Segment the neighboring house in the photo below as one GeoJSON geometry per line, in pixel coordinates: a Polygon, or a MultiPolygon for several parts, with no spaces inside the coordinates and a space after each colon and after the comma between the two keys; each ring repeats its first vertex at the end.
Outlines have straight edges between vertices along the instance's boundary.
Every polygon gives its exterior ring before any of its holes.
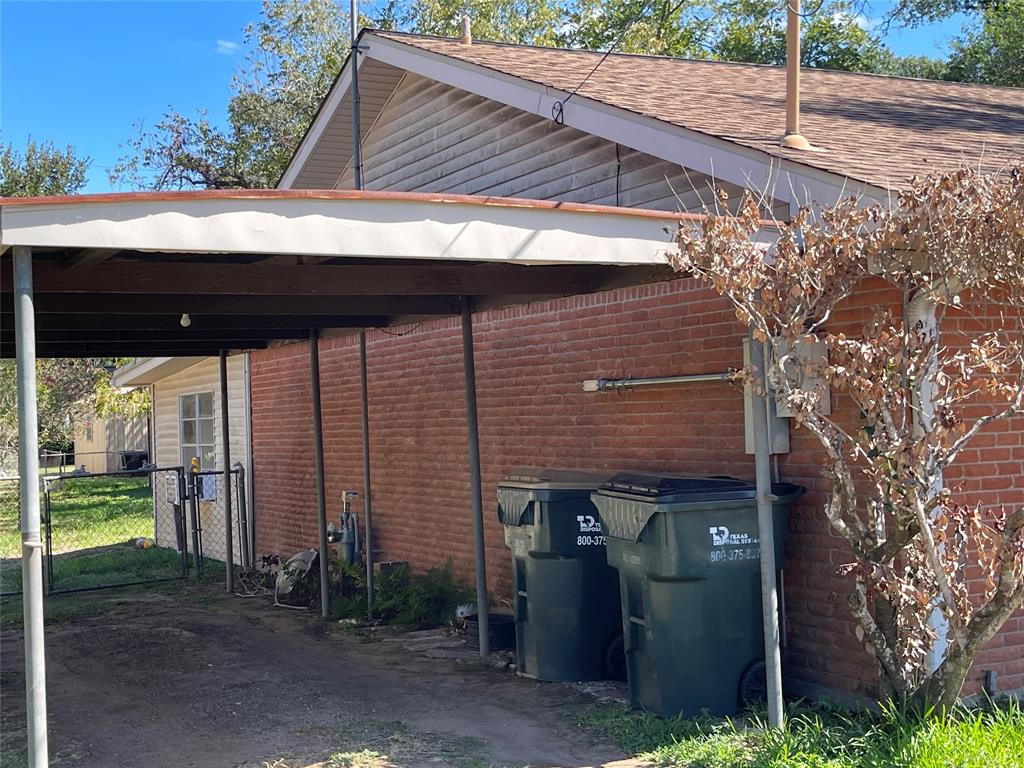
{"type": "Polygon", "coordinates": [[[76,420],[74,432],[74,463],[76,468],[82,468],[91,473],[113,472],[123,468],[122,453],[128,451],[151,451],[148,418],[144,417],[126,420],[122,417],[116,415],[111,417],[86,416],[76,420]]]}
{"type": "MultiPolygon", "coordinates": [[[[120,387],[149,387],[152,401],[152,440],[151,459],[159,469],[184,468],[187,472],[194,457],[198,458],[200,470],[223,470],[219,362],[216,358],[200,357],[138,358],[113,373],[113,385],[120,387]]],[[[232,467],[240,464],[244,470],[247,510],[252,510],[252,494],[250,452],[248,355],[235,355],[228,358],[229,411],[232,467]]],[[[200,527],[203,531],[203,552],[208,557],[224,559],[224,497],[222,480],[211,478],[205,482],[205,500],[199,504],[200,527]]],[[[173,525],[163,517],[171,514],[168,500],[176,501],[172,492],[154,495],[158,546],[168,543],[159,540],[161,531],[169,541],[173,525]]],[[[241,549],[237,544],[237,524],[234,529],[234,559],[238,562],[241,549]]],[[[234,518],[238,513],[238,500],[233,498],[234,518]]]]}
{"type": "MultiPolygon", "coordinates": [[[[731,206],[746,188],[765,195],[765,208],[782,218],[807,200],[827,204],[850,193],[881,201],[912,176],[970,163],[994,169],[1024,154],[1024,90],[808,70],[803,73],[803,133],[824,152],[789,151],[778,146],[785,119],[785,73],[781,68],[557,50],[366,31],[360,37],[361,146],[365,189],[509,196],[674,210],[697,210],[713,201],[712,186],[725,188],[731,206]]],[[[743,365],[743,333],[728,302],[688,278],[650,285],[478,313],[475,319],[484,497],[492,506],[499,478],[518,465],[752,476],[742,395],[723,382],[606,393],[583,392],[583,380],[719,372],[743,365]]],[[[459,323],[439,318],[388,331],[367,331],[375,544],[385,556],[428,568],[452,560],[461,578],[473,578],[459,323]]],[[[789,692],[875,694],[876,676],[844,605],[849,585],[837,574],[846,546],[832,535],[820,507],[828,490],[812,440],[780,418],[775,426],[789,435],[775,447],[782,478],[808,486],[810,492],[791,514],[784,573],[785,673],[789,692]]],[[[311,446],[307,345],[289,344],[251,353],[252,428],[257,551],[290,554],[317,541],[311,446]]],[[[337,515],[343,489],[362,489],[358,348],[355,335],[327,333],[320,346],[327,489],[331,519],[337,515]]],[[[281,181],[285,188],[352,188],[351,61],[339,77],[281,181]]],[[[992,504],[1024,504],[1024,451],[1020,423],[988,438],[1002,457],[999,471],[984,451],[951,477],[992,504]]],[[[1024,688],[1024,617],[1016,616],[979,660],[966,692],[979,691],[983,669],[997,670],[1001,690],[1024,688]]],[[[495,515],[487,515],[487,571],[493,600],[508,599],[511,589],[508,556],[495,515]]],[[[831,325],[855,334],[875,306],[893,299],[886,292],[862,292],[831,325]]]]}

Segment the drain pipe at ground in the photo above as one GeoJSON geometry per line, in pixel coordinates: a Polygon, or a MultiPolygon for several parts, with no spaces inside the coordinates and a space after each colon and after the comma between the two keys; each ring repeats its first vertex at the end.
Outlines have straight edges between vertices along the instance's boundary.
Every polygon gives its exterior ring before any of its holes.
{"type": "MultiPolygon", "coordinates": [[[[944,287],[940,284],[931,289],[918,291],[907,305],[906,325],[909,332],[922,334],[934,338],[938,332],[936,315],[937,305],[936,294],[944,287]]],[[[937,364],[936,350],[933,346],[919,392],[914,395],[913,407],[919,414],[919,418],[915,419],[915,433],[920,436],[926,428],[930,430],[934,413],[934,369],[937,364]]],[[[929,675],[935,672],[944,660],[948,644],[948,619],[942,611],[934,607],[927,622],[935,634],[936,640],[925,660],[925,672],[929,675]]],[[[942,492],[944,485],[942,474],[937,472],[929,490],[930,498],[942,492]]]]}

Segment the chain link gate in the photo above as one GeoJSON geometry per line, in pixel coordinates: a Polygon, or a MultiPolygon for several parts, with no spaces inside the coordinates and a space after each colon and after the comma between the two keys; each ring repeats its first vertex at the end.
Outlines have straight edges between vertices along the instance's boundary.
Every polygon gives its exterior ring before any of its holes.
{"type": "Polygon", "coordinates": [[[186,518],[187,500],[185,474],[181,467],[123,472],[71,474],[44,480],[43,514],[46,542],[46,576],[48,594],[73,592],[186,578],[190,565],[186,518]]]}
{"type": "Polygon", "coordinates": [[[200,553],[200,557],[196,559],[197,574],[209,578],[223,576],[227,553],[227,536],[231,536],[233,565],[245,568],[251,565],[249,561],[249,547],[244,470],[237,465],[230,472],[232,513],[229,526],[225,512],[225,473],[221,470],[194,471],[186,473],[189,504],[187,524],[189,542],[194,552],[200,553]]]}

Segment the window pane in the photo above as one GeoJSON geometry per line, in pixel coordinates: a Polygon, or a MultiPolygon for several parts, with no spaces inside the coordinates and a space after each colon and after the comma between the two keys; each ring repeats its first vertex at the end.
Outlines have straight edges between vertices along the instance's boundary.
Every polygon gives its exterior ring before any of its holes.
{"type": "Polygon", "coordinates": [[[186,471],[188,471],[191,465],[191,459],[197,455],[195,447],[186,446],[182,446],[182,463],[186,471]]]}
{"type": "Polygon", "coordinates": [[[194,395],[185,395],[180,397],[181,407],[181,414],[182,418],[194,418],[196,415],[196,399],[194,395]]]}
{"type": "Polygon", "coordinates": [[[214,419],[200,419],[198,422],[198,443],[212,446],[214,443],[214,419]]]}
{"type": "Polygon", "coordinates": [[[192,420],[182,420],[182,430],[181,432],[183,444],[194,444],[197,442],[196,421],[192,420]]]}
{"type": "Polygon", "coordinates": [[[205,470],[209,470],[216,469],[216,455],[213,448],[204,448],[202,458],[202,468],[205,470]]]}
{"type": "Polygon", "coordinates": [[[198,415],[202,417],[212,417],[214,413],[213,408],[213,393],[202,393],[197,396],[198,402],[198,415]]]}

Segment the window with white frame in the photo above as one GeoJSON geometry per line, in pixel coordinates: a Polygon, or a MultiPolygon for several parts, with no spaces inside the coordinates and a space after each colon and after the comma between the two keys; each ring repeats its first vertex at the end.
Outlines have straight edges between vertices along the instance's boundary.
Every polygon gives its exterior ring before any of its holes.
{"type": "Polygon", "coordinates": [[[216,462],[214,431],[214,404],[212,392],[182,395],[179,398],[179,432],[182,463],[186,470],[190,467],[193,457],[198,457],[201,470],[215,470],[216,462]]]}

